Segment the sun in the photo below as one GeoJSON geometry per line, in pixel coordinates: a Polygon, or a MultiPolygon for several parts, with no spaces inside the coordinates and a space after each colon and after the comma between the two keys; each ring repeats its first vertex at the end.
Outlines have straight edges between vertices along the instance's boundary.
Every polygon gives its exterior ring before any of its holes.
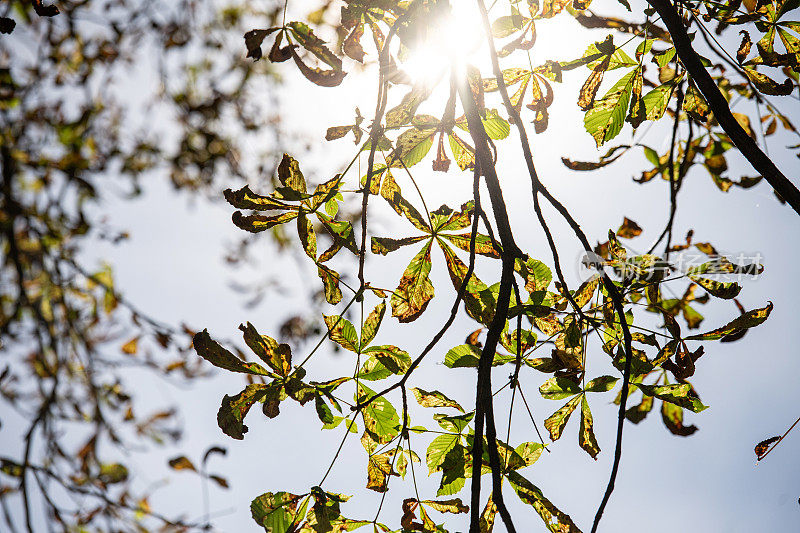
{"type": "Polygon", "coordinates": [[[432,88],[454,68],[458,73],[475,55],[484,40],[482,18],[475,4],[461,1],[455,2],[429,25],[424,37],[418,40],[402,63],[402,69],[416,85],[432,88]]]}

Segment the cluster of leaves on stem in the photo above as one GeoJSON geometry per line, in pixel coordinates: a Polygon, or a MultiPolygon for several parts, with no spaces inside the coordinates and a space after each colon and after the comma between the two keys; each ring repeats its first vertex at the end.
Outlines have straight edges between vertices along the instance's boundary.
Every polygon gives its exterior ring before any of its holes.
{"type": "MultiPolygon", "coordinates": [[[[546,442],[488,442],[475,413],[494,428],[492,410],[467,410],[446,391],[410,386],[415,378],[425,388],[424,377],[412,373],[428,354],[450,368],[513,367],[507,386],[512,399],[535,385],[543,398],[560,403],[543,422],[552,442],[565,435],[571,415],[579,409],[578,445],[594,459],[602,451],[595,435],[592,409],[606,398],[621,405],[620,421],[641,422],[659,401],[663,423],[673,435],[688,436],[697,430],[684,416],[707,409],[690,380],[708,341],[734,342],[768,318],[773,304],[746,311],[736,299],[742,286],[719,278],[719,274],[755,275],[762,265],[732,263],[707,243],[672,245],[672,215],[664,255],[630,253],[619,239],[635,239],[643,230],[630,218],[593,249],[598,272],[572,291],[563,280],[554,242],[549,256],[538,259],[504,245],[502,191],[492,190],[494,159],[480,156],[489,144],[509,143],[510,128],[532,122],[537,134],[548,129],[555,85],[571,72],[589,72],[576,101],[585,114],[584,126],[599,147],[619,136],[627,122],[635,129],[668,115],[689,125],[687,141],[674,134],[665,156],[641,142],[612,148],[596,163],[564,161],[573,170],[593,170],[614,162],[634,146],[641,146],[654,169],[642,171],[642,183],[660,175],[669,182],[673,212],[676,192],[699,155],[719,188],[754,186],[759,178],[727,179],[725,154],[733,145],[694,83],[654,10],[648,8],[644,24],[593,14],[584,0],[505,1],[494,5],[486,36],[507,67],[484,73],[471,65],[439,80],[448,97],[443,105],[431,103],[432,87],[412,81],[402,67],[405,59],[450,12],[446,1],[344,1],[334,26],[338,41],[320,39],[326,7],[312,17],[317,23],[285,22],[280,26],[252,30],[244,36],[248,55],[277,62],[293,59],[303,77],[324,88],[343,82],[346,65],[378,59],[379,100],[371,122],[357,109],[354,124],[330,126],[326,138],[331,141],[353,134],[356,146],[354,161],[368,153],[367,175],[354,175],[353,163],[335,177],[310,188],[295,159],[286,154],[278,170],[279,188],[259,195],[247,187],[224,194],[234,208],[233,223],[251,233],[296,221],[299,245],[317,269],[328,304],[345,307],[323,317],[328,330],[318,346],[298,364],[288,346],[257,332],[252,324],[241,326],[245,342],[266,366],[238,359],[204,332],[194,338],[198,354],[220,368],[249,375],[250,385],[234,396],[224,396],[218,415],[220,428],[234,439],[244,438],[246,414],[259,402],[266,417],[275,418],[284,399],[312,405],[324,429],[359,434],[365,452],[366,488],[383,493],[424,455],[429,475],[442,475],[434,499],[404,499],[400,531],[446,531],[446,514],[471,512],[458,496],[478,470],[497,481],[482,513],[473,508],[471,531],[491,532],[496,513],[508,512],[497,489],[505,479],[523,502],[531,506],[550,531],[579,531],[577,524],[530,481],[546,442]],[[448,350],[433,348],[440,336],[418,355],[391,344],[371,345],[388,309],[400,324],[437,319],[425,313],[433,297],[451,298],[478,327],[464,343],[448,350]],[[556,16],[571,16],[588,28],[607,28],[625,37],[621,46],[612,34],[588,46],[582,57],[532,64],[526,52],[535,46],[536,26],[556,16]],[[459,205],[427,208],[422,163],[428,160],[433,172],[474,172],[475,180],[485,176],[492,200],[492,211],[482,209],[478,189],[459,205]],[[304,365],[327,340],[350,353],[353,372],[309,380],[304,365]],[[409,236],[375,235],[368,230],[368,204],[383,201],[416,232],[409,236]],[[393,289],[380,288],[369,282],[370,269],[387,269],[381,258],[409,245],[417,250],[393,289]],[[733,300],[741,312],[726,324],[707,330],[697,306],[713,300],[733,300]],[[513,294],[502,282],[482,281],[475,272],[475,254],[513,266],[513,294]],[[361,235],[336,212],[349,196],[362,199],[361,235]],[[412,423],[407,386],[421,406],[436,410],[434,428],[412,423]],[[707,256],[707,261],[682,271],[669,257],[692,246],[707,256]],[[440,248],[453,290],[448,292],[433,275],[434,248],[440,248]],[[616,368],[618,375],[593,375],[601,360],[616,368]],[[355,302],[362,332],[344,316],[355,302]],[[412,201],[400,182],[413,184],[422,205],[412,201]],[[390,88],[405,86],[403,97],[390,101],[390,88]],[[490,98],[500,93],[509,100],[492,109],[490,98]],[[604,94],[599,90],[616,71],[622,72],[604,94]],[[488,353],[481,340],[484,330],[493,341],[488,353]],[[328,248],[319,254],[318,239],[324,232],[328,248]],[[626,408],[627,395],[638,395],[639,404],[626,408]],[[500,230],[500,243],[493,234],[490,213],[500,230]],[[427,114],[417,112],[422,104],[435,108],[427,114]],[[546,263],[555,262],[557,282],[546,263]],[[645,72],[655,64],[656,79],[645,72]],[[329,265],[336,255],[340,271],[329,265]],[[358,270],[358,283],[348,284],[358,270]]],[[[797,86],[797,23],[783,20],[798,2],[733,1],[680,3],[685,22],[708,35],[707,22],[717,22],[716,34],[749,23],[732,70],[716,69],[714,79],[727,100],[736,94],[769,110],[762,120],[771,136],[779,123],[794,133],[792,123],[765,97],[790,94],[797,86]],[[764,33],[751,60],[750,26],[764,33]],[[778,68],[786,78],[779,83],[756,68],[778,68]],[[777,34],[786,52],[775,47],[777,34]]],[[[346,518],[339,507],[348,498],[322,488],[325,478],[306,493],[268,492],[252,501],[253,520],[270,532],[350,531],[371,524],[375,531],[395,530],[379,521],[346,518]]],[[[536,211],[540,194],[559,207],[531,171],[536,211]]],[[[735,119],[754,136],[749,117],[738,113],[735,119]]]]}

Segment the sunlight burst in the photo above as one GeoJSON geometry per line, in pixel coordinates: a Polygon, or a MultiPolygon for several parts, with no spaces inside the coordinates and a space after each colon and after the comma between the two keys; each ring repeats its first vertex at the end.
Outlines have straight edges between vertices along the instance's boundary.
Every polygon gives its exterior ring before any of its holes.
{"type": "Polygon", "coordinates": [[[483,27],[480,14],[474,6],[459,2],[452,5],[451,10],[441,16],[429,26],[425,35],[411,50],[402,67],[414,82],[432,88],[448,73],[451,65],[457,69],[461,68],[480,46],[483,38],[483,27]]]}

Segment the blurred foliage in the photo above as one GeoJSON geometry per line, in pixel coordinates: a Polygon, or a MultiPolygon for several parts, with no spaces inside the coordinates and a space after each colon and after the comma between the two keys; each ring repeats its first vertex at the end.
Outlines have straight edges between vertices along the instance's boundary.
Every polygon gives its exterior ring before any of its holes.
{"type": "MultiPolygon", "coordinates": [[[[8,530],[100,530],[110,523],[113,530],[183,530],[200,523],[201,506],[186,507],[180,516],[164,516],[149,499],[150,490],[128,463],[130,449],[175,442],[182,434],[175,407],[137,407],[137,395],[126,375],[134,369],[146,370],[154,379],[185,383],[207,374],[195,358],[187,357],[193,330],[154,319],[156,310],[141,310],[132,305],[115,282],[111,267],[86,262],[87,248],[100,240],[118,244],[129,236],[102,216],[106,202],[133,199],[141,193],[147,180],[169,178],[173,188],[190,196],[207,195],[258,172],[258,165],[273,158],[267,136],[276,134],[279,117],[269,105],[275,79],[268,68],[246,61],[238,40],[252,20],[274,20],[278,13],[265,2],[259,8],[243,1],[88,0],[48,4],[17,0],[0,6],[0,161],[2,175],[0,223],[0,366],[5,432],[22,423],[18,448],[3,449],[0,499],[8,530]]],[[[218,485],[228,486],[223,477],[211,476],[218,485]]]]}

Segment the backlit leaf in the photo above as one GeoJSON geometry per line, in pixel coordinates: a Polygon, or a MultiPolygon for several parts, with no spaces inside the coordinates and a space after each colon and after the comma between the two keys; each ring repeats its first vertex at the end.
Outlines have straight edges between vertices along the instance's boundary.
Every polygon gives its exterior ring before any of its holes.
{"type": "Polygon", "coordinates": [[[546,429],[549,431],[551,439],[554,441],[559,439],[570,416],[581,401],[584,395],[578,395],[571,399],[558,410],[545,420],[544,424],[546,429]]]}
{"type": "Polygon", "coordinates": [[[387,369],[394,374],[401,374],[407,371],[411,364],[411,359],[407,352],[391,345],[383,345],[370,347],[364,350],[363,353],[374,357],[387,369]]]}
{"type": "Polygon", "coordinates": [[[422,389],[414,387],[412,390],[417,401],[422,407],[452,407],[464,413],[464,409],[455,401],[438,391],[426,391],[422,389]]]}
{"type": "Polygon", "coordinates": [[[431,244],[430,240],[413,258],[404,272],[397,288],[391,297],[392,316],[396,317],[402,322],[411,322],[421,315],[434,295],[434,288],[429,278],[431,267],[431,244]]]}
{"type": "Polygon", "coordinates": [[[758,309],[752,310],[738,317],[724,326],[708,332],[687,337],[686,340],[716,340],[729,335],[757,326],[762,323],[767,319],[773,308],[771,301],[767,306],[758,309]]]}
{"type": "Polygon", "coordinates": [[[694,412],[699,412],[707,408],[700,401],[693,393],[691,385],[687,383],[675,384],[659,386],[640,384],[635,385],[641,389],[644,394],[655,397],[678,406],[686,408],[694,412]]]}
{"type": "Polygon", "coordinates": [[[585,395],[583,395],[581,405],[581,415],[579,435],[579,444],[594,460],[599,453],[600,449],[595,436],[593,428],[593,418],[585,395]]]}
{"type": "Polygon", "coordinates": [[[336,315],[322,315],[328,330],[330,339],[349,351],[355,352],[359,352],[359,344],[358,335],[352,323],[343,317],[336,315]]]}

